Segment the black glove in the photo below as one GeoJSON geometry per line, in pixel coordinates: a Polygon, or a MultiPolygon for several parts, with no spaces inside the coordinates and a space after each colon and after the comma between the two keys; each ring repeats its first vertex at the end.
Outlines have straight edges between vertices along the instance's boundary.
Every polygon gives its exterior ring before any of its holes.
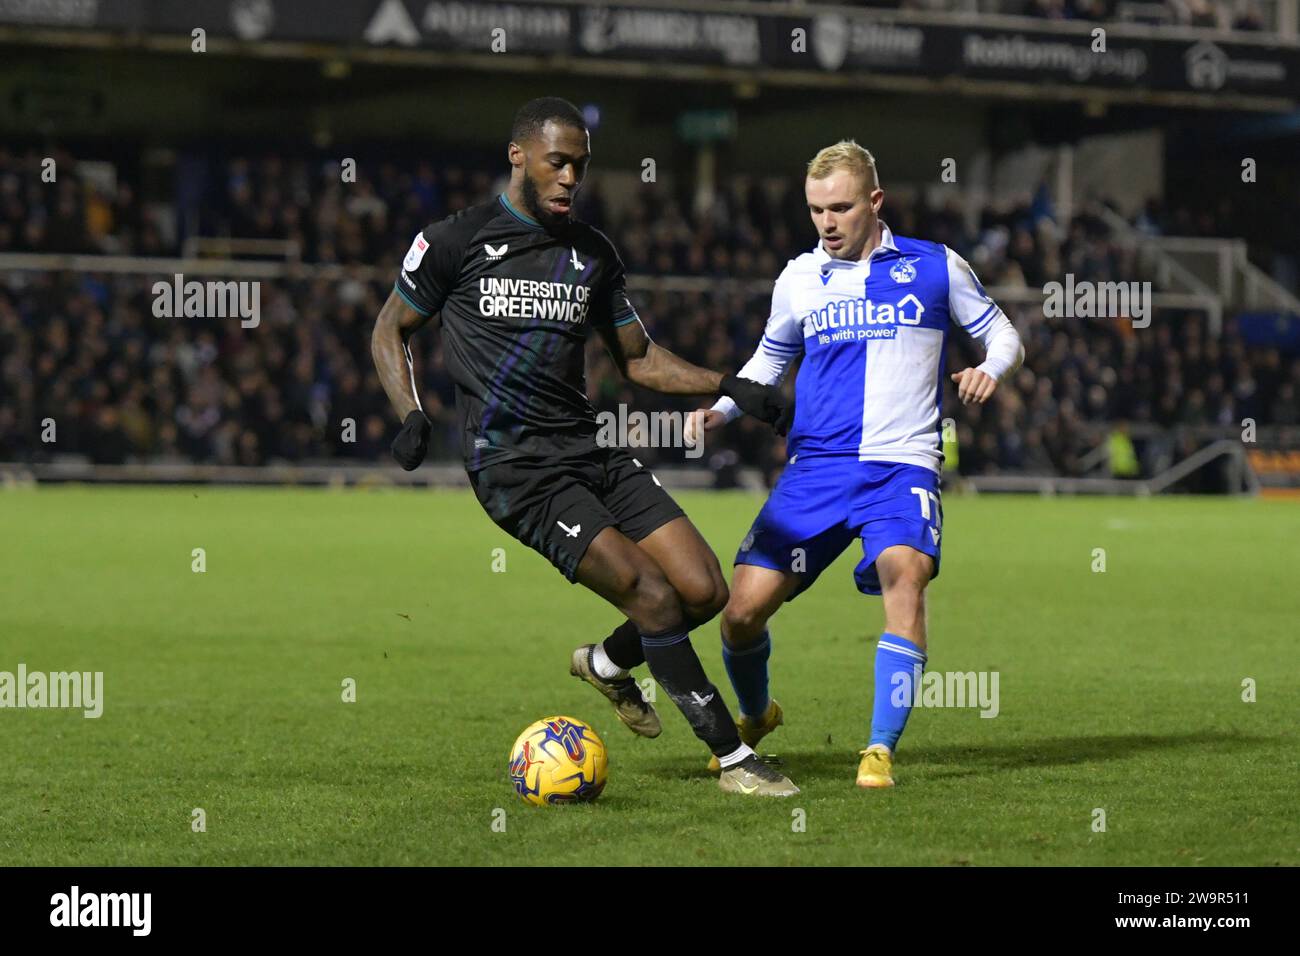
{"type": "Polygon", "coordinates": [[[408,414],[399,433],[392,443],[391,448],[394,457],[404,470],[411,471],[418,467],[427,453],[429,436],[431,431],[431,423],[420,409],[416,409],[408,414]]]}
{"type": "Polygon", "coordinates": [[[788,404],[783,395],[774,387],[732,375],[727,375],[721,380],[720,393],[732,398],[741,410],[769,424],[776,425],[785,419],[787,412],[791,415],[793,406],[788,404]]]}
{"type": "Polygon", "coordinates": [[[780,416],[774,424],[775,431],[780,436],[785,437],[788,433],[793,423],[795,415],[795,402],[792,398],[784,407],[780,416]]]}

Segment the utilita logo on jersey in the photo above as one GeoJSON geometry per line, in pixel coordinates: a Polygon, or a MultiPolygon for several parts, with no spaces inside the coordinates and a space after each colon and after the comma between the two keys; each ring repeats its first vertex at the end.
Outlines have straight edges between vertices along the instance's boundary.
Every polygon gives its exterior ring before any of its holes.
{"type": "Polygon", "coordinates": [[[819,310],[807,313],[803,319],[804,337],[808,338],[815,335],[819,344],[877,339],[892,339],[896,337],[899,325],[918,326],[926,309],[915,295],[909,294],[894,303],[876,303],[865,297],[843,299],[828,303],[819,310]]]}

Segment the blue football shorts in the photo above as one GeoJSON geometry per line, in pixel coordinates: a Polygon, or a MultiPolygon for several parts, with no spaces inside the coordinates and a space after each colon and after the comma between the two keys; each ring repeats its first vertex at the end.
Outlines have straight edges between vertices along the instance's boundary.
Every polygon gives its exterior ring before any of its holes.
{"type": "Polygon", "coordinates": [[[890,546],[906,545],[931,556],[934,562],[933,578],[939,574],[942,515],[938,474],[927,468],[908,464],[861,460],[843,456],[798,457],[784,471],[740,547],[734,562],[798,573],[803,580],[790,599],[803,592],[857,538],[861,538],[863,557],[854,570],[855,582],[860,592],[879,596],[882,592],[875,562],[880,553],[890,546]]]}

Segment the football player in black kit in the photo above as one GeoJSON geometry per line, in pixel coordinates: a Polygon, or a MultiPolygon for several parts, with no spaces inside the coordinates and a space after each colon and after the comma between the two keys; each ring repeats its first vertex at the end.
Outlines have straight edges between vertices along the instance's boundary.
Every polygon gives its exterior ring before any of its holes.
{"type": "Polygon", "coordinates": [[[724,791],[775,796],[797,794],[798,788],[740,741],[732,716],[689,642],[688,631],[717,615],[729,595],[716,556],[693,525],[649,471],[623,449],[598,446],[596,415],[586,396],[584,348],[589,329],[596,329],[624,377],[651,390],[678,395],[730,395],[741,409],[782,429],[793,411],[773,388],[695,366],[651,342],[626,294],[623,264],[606,235],[571,217],[572,203],[590,161],[589,133],[581,113],[566,100],[548,97],[528,102],[515,116],[508,153],[512,176],[506,193],[426,227],[413,242],[373,332],[372,353],[385,390],[403,423],[392,450],[403,469],[416,469],[425,455],[431,427],[418,402],[407,340],[435,314],[439,315],[448,372],[454,381],[466,470],[478,500],[496,524],[549,559],[572,582],[579,582],[614,605],[628,619],[601,643],[577,648],[569,670],[602,691],[631,730],[648,738],[660,734],[659,718],[628,672],[643,661],[722,765],[720,785],[724,791]]]}

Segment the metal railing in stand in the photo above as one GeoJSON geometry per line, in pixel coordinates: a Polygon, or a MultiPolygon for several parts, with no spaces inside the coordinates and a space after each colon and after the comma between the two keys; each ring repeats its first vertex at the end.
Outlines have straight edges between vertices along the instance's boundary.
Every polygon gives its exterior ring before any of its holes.
{"type": "MultiPolygon", "coordinates": [[[[1071,477],[1051,475],[981,475],[953,480],[960,488],[976,493],[1034,493],[1046,495],[1067,494],[1097,494],[1147,496],[1164,493],[1197,471],[1225,457],[1228,459],[1227,484],[1228,493],[1254,495],[1260,491],[1260,483],[1247,459],[1244,446],[1239,440],[1221,439],[1200,449],[1150,479],[1127,479],[1100,477],[1071,477]]],[[[1093,455],[1105,448],[1104,442],[1100,449],[1094,449],[1093,455]]]]}
{"type": "Polygon", "coordinates": [[[1178,277],[1182,282],[1190,275],[1203,291],[1219,298],[1228,308],[1253,310],[1268,309],[1300,315],[1300,299],[1249,260],[1247,243],[1241,239],[1165,236],[1151,236],[1144,240],[1148,247],[1162,256],[1162,263],[1176,267],[1178,277]]]}
{"type": "Polygon", "coordinates": [[[288,240],[227,237],[212,237],[190,236],[182,244],[182,257],[188,259],[211,258],[229,258],[233,256],[251,256],[296,263],[301,261],[301,248],[299,242],[288,240]]]}
{"type": "Polygon", "coordinates": [[[1163,289],[1173,289],[1203,304],[1208,316],[1210,333],[1217,337],[1222,334],[1222,319],[1225,302],[1221,291],[1215,290],[1175,257],[1172,250],[1160,241],[1166,237],[1153,237],[1137,229],[1114,211],[1100,205],[1097,210],[1100,217],[1107,225],[1116,240],[1138,251],[1140,264],[1150,271],[1156,284],[1163,289]]]}
{"type": "MultiPolygon", "coordinates": [[[[394,465],[323,461],[296,463],[283,462],[257,466],[218,465],[181,462],[146,462],[122,464],[95,464],[85,460],[68,459],[46,463],[0,463],[0,488],[43,483],[149,484],[257,486],[296,486],[330,488],[354,487],[359,488],[469,488],[466,472],[460,464],[444,461],[427,463],[410,473],[394,465]]],[[[655,467],[655,474],[671,489],[709,489],[714,485],[714,474],[707,468],[655,467]]],[[[738,469],[739,486],[752,490],[765,488],[760,473],[755,469],[738,469]]]]}
{"type": "Polygon", "coordinates": [[[1229,494],[1256,494],[1259,490],[1259,483],[1246,458],[1244,447],[1240,441],[1223,439],[1199,450],[1177,464],[1146,482],[1149,494],[1161,493],[1198,470],[1222,457],[1228,457],[1228,482],[1229,494]]]}

